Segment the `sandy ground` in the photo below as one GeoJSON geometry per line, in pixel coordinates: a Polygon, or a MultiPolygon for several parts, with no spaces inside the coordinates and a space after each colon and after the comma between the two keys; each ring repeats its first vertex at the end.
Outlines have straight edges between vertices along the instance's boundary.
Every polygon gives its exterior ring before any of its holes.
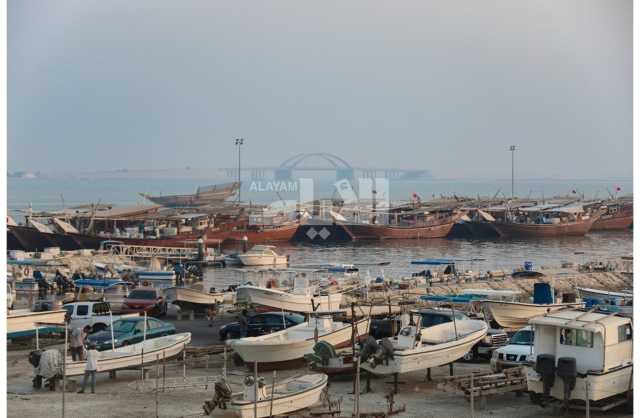
{"type": "MultiPolygon", "coordinates": [[[[68,391],[65,395],[65,417],[156,417],[156,398],[152,389],[155,383],[155,372],[151,370],[145,384],[140,385],[140,371],[119,371],[116,379],[110,380],[106,373],[97,375],[97,394],[78,394],[74,391],[68,391]]],[[[62,408],[62,391],[34,390],[31,385],[32,369],[27,361],[28,349],[9,351],[7,361],[8,417],[38,417],[61,416],[62,408]]],[[[406,411],[395,416],[400,417],[459,417],[470,416],[470,405],[461,393],[440,390],[434,382],[425,382],[425,373],[417,372],[401,376],[402,384],[395,399],[396,407],[405,406],[406,411]]],[[[158,394],[158,416],[167,417],[200,416],[203,402],[212,398],[213,387],[191,386],[186,388],[170,389],[158,394]]],[[[519,397],[512,393],[488,397],[485,410],[476,410],[476,417],[512,417],[562,416],[562,412],[549,408],[544,409],[530,403],[528,396],[519,397]]],[[[203,318],[192,321],[174,321],[179,331],[191,331],[194,335],[193,345],[206,345],[216,343],[219,323],[230,319],[222,319],[213,328],[209,328],[203,318]]],[[[372,392],[361,395],[361,412],[385,411],[387,407],[385,396],[392,388],[387,379],[378,378],[372,380],[372,392]]],[[[209,357],[208,365],[203,359],[197,366],[188,360],[187,384],[222,373],[223,355],[209,357]]],[[[354,403],[351,380],[329,382],[329,396],[332,401],[340,401],[342,416],[350,416],[353,411],[354,403]]],[[[239,389],[244,375],[248,374],[247,368],[233,368],[229,360],[229,380],[234,390],[239,389]]],[[[167,369],[166,382],[168,386],[175,383],[184,384],[182,366],[169,365],[167,369]]],[[[473,364],[455,363],[455,374],[463,374],[475,370],[489,370],[487,361],[473,364]]],[[[632,416],[619,409],[605,414],[591,413],[593,417],[615,417],[632,416]]],[[[278,380],[305,372],[305,369],[278,371],[278,380]]],[[[448,366],[432,370],[433,380],[448,374],[448,366]]],[[[265,372],[261,375],[270,383],[272,372],[265,372]]],[[[576,412],[567,416],[584,416],[584,412],[576,412]]],[[[71,379],[80,383],[80,378],[71,379]]]]}

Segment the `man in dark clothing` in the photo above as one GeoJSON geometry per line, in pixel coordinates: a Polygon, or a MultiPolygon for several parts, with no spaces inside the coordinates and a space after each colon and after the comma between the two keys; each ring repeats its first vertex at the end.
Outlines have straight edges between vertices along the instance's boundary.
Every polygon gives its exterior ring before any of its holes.
{"type": "Polygon", "coordinates": [[[239,318],[240,332],[240,337],[243,338],[247,337],[248,327],[247,309],[243,309],[239,318]]]}

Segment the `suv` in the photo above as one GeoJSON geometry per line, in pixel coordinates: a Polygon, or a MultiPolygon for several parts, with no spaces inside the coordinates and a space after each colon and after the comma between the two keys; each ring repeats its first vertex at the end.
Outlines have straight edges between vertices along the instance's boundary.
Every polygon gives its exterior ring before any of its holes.
{"type": "Polygon", "coordinates": [[[112,315],[109,302],[98,302],[89,301],[85,302],[77,302],[65,304],[64,307],[70,320],[70,328],[84,328],[87,326],[91,327],[91,333],[106,329],[112,321],[115,321],[124,317],[123,315],[112,315]]]}
{"type": "Polygon", "coordinates": [[[533,353],[534,332],[531,326],[526,326],[515,333],[511,338],[508,345],[499,348],[494,351],[490,361],[492,371],[496,372],[500,372],[506,368],[519,366],[525,363],[529,355],[533,353]]]}
{"type": "MultiPolygon", "coordinates": [[[[464,355],[462,359],[466,361],[476,360],[482,357],[487,359],[491,357],[493,351],[498,348],[506,344],[508,340],[508,335],[500,330],[494,329],[489,329],[486,336],[475,345],[469,352],[464,355]]],[[[454,311],[450,309],[436,308],[431,308],[427,309],[421,309],[413,312],[423,317],[421,323],[423,328],[426,328],[444,323],[453,321],[454,317],[456,321],[475,319],[471,318],[461,311],[454,311]]]]}
{"type": "MultiPolygon", "coordinates": [[[[251,337],[263,335],[283,330],[283,329],[303,323],[305,320],[304,316],[294,313],[271,312],[261,313],[249,314],[247,320],[248,325],[247,336],[251,337]]],[[[219,328],[219,334],[221,341],[240,338],[240,326],[239,322],[232,322],[219,328]]]]}
{"type": "Polygon", "coordinates": [[[157,316],[162,316],[167,314],[167,303],[159,289],[148,287],[133,289],[124,300],[121,312],[132,313],[138,313],[146,311],[157,316]]]}

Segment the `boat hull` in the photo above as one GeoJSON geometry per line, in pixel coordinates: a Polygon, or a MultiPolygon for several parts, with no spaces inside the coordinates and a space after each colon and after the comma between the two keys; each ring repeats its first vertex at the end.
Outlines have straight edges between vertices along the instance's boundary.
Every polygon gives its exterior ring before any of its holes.
{"type": "Polygon", "coordinates": [[[23,333],[29,331],[34,331],[38,327],[42,327],[37,323],[58,324],[62,327],[64,326],[64,322],[66,310],[62,309],[63,310],[36,312],[28,312],[14,311],[9,313],[7,317],[7,332],[9,335],[19,333],[23,333]]]}
{"type": "MultiPolygon", "coordinates": [[[[321,375],[317,382],[305,390],[290,394],[286,394],[282,396],[275,396],[272,402],[269,395],[257,402],[232,400],[230,404],[231,409],[241,418],[252,418],[256,416],[254,411],[257,411],[257,417],[266,417],[283,415],[309,407],[319,402],[323,389],[327,386],[328,377],[325,375],[321,375]]],[[[271,390],[267,390],[270,396],[271,390]]],[[[285,385],[289,383],[285,381],[285,385]]],[[[277,388],[281,385],[276,385],[277,388]]]]}
{"type": "Polygon", "coordinates": [[[494,320],[501,326],[508,329],[519,329],[527,325],[530,319],[537,316],[567,308],[574,307],[581,307],[582,303],[552,304],[534,304],[513,302],[487,301],[485,303],[489,308],[494,320]]]}
{"type": "Polygon", "coordinates": [[[633,222],[633,213],[621,216],[603,216],[598,219],[592,226],[592,230],[624,230],[628,229],[632,226],[633,222]]]}
{"type": "Polygon", "coordinates": [[[293,312],[310,313],[314,312],[312,302],[319,305],[316,310],[321,312],[335,310],[339,308],[343,298],[342,293],[336,293],[320,296],[303,295],[285,292],[277,290],[253,286],[242,286],[237,288],[236,293],[236,302],[239,303],[247,302],[252,304],[265,306],[276,309],[293,312]]]}
{"type": "MultiPolygon", "coordinates": [[[[272,337],[276,334],[281,334],[283,337],[281,340],[271,337],[268,341],[262,341],[259,337],[247,338],[229,341],[230,346],[242,359],[246,363],[283,363],[301,359],[307,354],[312,354],[315,341],[313,337],[302,340],[290,341],[284,337],[291,328],[269,335],[272,337]]],[[[344,323],[345,326],[336,330],[323,335],[318,335],[318,341],[326,341],[336,348],[342,348],[351,345],[352,329],[351,324],[344,323]]],[[[356,333],[359,340],[366,338],[369,332],[370,321],[369,317],[356,322],[356,333]]]]}
{"type": "Polygon", "coordinates": [[[208,293],[200,292],[196,290],[182,287],[172,287],[164,290],[166,299],[170,302],[178,305],[185,304],[207,306],[219,304],[223,303],[224,299],[224,293],[208,293]]]}
{"type": "Polygon", "coordinates": [[[452,221],[436,225],[416,227],[408,227],[374,224],[344,224],[343,226],[355,240],[396,239],[425,239],[442,238],[447,237],[454,226],[455,222],[452,218],[452,221]]]}
{"type": "MultiPolygon", "coordinates": [[[[115,370],[133,367],[140,367],[141,365],[154,363],[159,359],[169,359],[176,356],[184,350],[186,346],[191,340],[191,333],[182,333],[152,339],[147,341],[119,348],[112,350],[99,352],[98,365],[98,372],[110,371],[115,370]],[[144,352],[140,349],[144,346],[144,352]]],[[[67,357],[65,371],[65,376],[76,376],[83,375],[85,370],[86,361],[73,361],[67,357]]]]}
{"type": "Polygon", "coordinates": [[[374,367],[368,362],[362,364],[361,367],[371,373],[377,375],[389,375],[406,373],[444,365],[451,363],[461,358],[472,349],[473,346],[486,336],[487,330],[486,326],[455,340],[441,344],[429,345],[423,345],[417,348],[408,350],[395,350],[393,359],[374,367]]]}
{"type": "Polygon", "coordinates": [[[239,254],[238,257],[244,266],[271,266],[284,265],[288,264],[288,258],[285,256],[267,256],[259,255],[239,254]]]}
{"type": "MultiPolygon", "coordinates": [[[[577,400],[586,401],[586,381],[589,380],[589,400],[593,402],[603,400],[618,395],[624,394],[631,388],[633,368],[631,364],[622,368],[604,373],[594,373],[590,372],[585,375],[578,374],[575,386],[570,395],[570,400],[577,400]]],[[[543,382],[538,373],[532,367],[525,367],[528,391],[539,394],[543,394],[543,382]]],[[[562,379],[556,378],[554,384],[551,388],[550,395],[554,398],[560,400],[564,400],[564,385],[562,379]]]]}
{"type": "Polygon", "coordinates": [[[590,230],[594,222],[593,217],[582,221],[564,224],[523,224],[496,222],[491,223],[501,237],[506,238],[516,237],[520,238],[566,236],[583,236],[590,230]]]}

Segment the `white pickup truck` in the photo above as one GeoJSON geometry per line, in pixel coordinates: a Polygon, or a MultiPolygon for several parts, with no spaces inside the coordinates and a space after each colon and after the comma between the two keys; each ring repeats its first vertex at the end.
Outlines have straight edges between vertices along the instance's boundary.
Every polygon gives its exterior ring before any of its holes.
{"type": "Polygon", "coordinates": [[[64,307],[70,317],[70,328],[83,328],[87,325],[91,327],[91,333],[103,330],[109,326],[112,319],[114,322],[118,319],[125,317],[140,316],[136,313],[123,315],[110,315],[111,312],[110,303],[101,301],[84,301],[65,304],[64,307]]]}

